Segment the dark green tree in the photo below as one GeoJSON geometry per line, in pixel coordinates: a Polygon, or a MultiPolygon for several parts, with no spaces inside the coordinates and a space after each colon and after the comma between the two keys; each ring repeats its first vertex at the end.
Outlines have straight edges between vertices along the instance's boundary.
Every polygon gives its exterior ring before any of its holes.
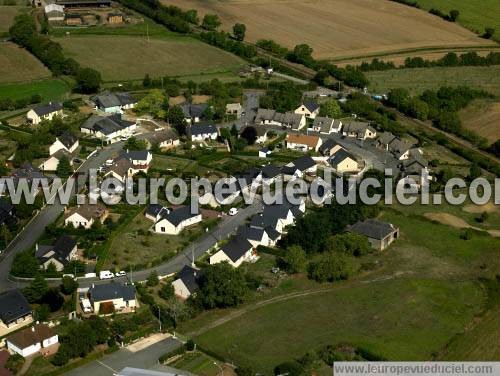
{"type": "Polygon", "coordinates": [[[69,160],[67,156],[63,155],[60,159],[56,169],[56,175],[62,179],[65,179],[69,177],[73,172],[73,170],[69,160]]]}
{"type": "Polygon", "coordinates": [[[218,16],[214,14],[206,14],[203,19],[202,23],[202,27],[206,30],[213,31],[217,29],[221,24],[221,22],[218,16]]]}
{"type": "Polygon", "coordinates": [[[101,78],[101,74],[97,71],[91,68],[82,68],[77,72],[76,77],[76,84],[75,91],[84,94],[91,94],[96,92],[99,90],[102,79],[101,78]]]}
{"type": "Polygon", "coordinates": [[[243,41],[245,37],[246,29],[246,28],[245,24],[240,23],[236,23],[233,27],[233,34],[236,40],[237,39],[239,41],[243,41]]]}
{"type": "Polygon", "coordinates": [[[159,283],[158,273],[155,270],[151,272],[147,279],[146,284],[150,287],[157,286],[159,283]]]}
{"type": "Polygon", "coordinates": [[[305,251],[300,246],[296,245],[292,245],[285,250],[285,254],[282,259],[283,264],[285,268],[288,273],[299,273],[304,271],[307,263],[307,259],[305,251]]]}

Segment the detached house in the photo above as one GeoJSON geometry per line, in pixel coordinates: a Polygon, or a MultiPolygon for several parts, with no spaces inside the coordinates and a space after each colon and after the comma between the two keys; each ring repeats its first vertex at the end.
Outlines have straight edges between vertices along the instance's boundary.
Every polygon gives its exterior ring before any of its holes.
{"type": "Polygon", "coordinates": [[[98,220],[103,223],[107,216],[108,212],[105,206],[99,203],[95,204],[87,204],[82,205],[68,210],[64,222],[66,226],[71,225],[75,228],[81,227],[85,229],[90,229],[94,222],[98,220]]]}
{"type": "Polygon", "coordinates": [[[220,250],[210,257],[209,260],[210,266],[222,262],[227,262],[231,265],[236,268],[240,266],[243,262],[247,261],[251,261],[255,256],[252,244],[246,239],[238,235],[233,237],[230,241],[222,246],[220,250]]]}
{"type": "Polygon", "coordinates": [[[365,122],[350,121],[350,122],[343,125],[342,133],[344,136],[356,138],[361,140],[370,139],[374,139],[376,136],[376,130],[367,123],[365,122]]]}
{"type": "Polygon", "coordinates": [[[43,355],[49,355],[55,353],[58,348],[58,335],[50,328],[44,324],[38,324],[34,326],[15,333],[6,338],[6,344],[9,351],[20,355],[23,357],[27,357],[34,354],[39,353],[43,355]]]}
{"type": "Polygon", "coordinates": [[[243,108],[241,104],[239,103],[230,103],[226,104],[226,115],[232,115],[237,116],[235,117],[239,119],[242,116],[243,108]]]}
{"type": "Polygon", "coordinates": [[[136,99],[128,93],[124,92],[118,92],[114,93],[105,93],[98,95],[92,97],[91,99],[95,106],[95,109],[108,113],[116,113],[121,114],[127,109],[133,109],[137,103],[136,99]]]}
{"type": "Polygon", "coordinates": [[[101,310],[105,312],[134,311],[137,305],[136,298],[136,290],[134,286],[115,282],[112,282],[107,284],[93,285],[88,292],[90,301],[94,312],[98,314],[101,310]],[[110,308],[103,308],[106,306],[110,308]]]}
{"type": "Polygon", "coordinates": [[[344,149],[339,150],[331,156],[329,160],[329,164],[335,169],[337,173],[357,172],[359,169],[359,164],[356,159],[352,154],[348,152],[344,149]]]}
{"type": "Polygon", "coordinates": [[[61,150],[63,150],[70,154],[75,152],[79,145],[79,142],[77,137],[68,132],[64,132],[61,136],[57,137],[55,141],[49,146],[49,154],[52,155],[61,150]]]}
{"type": "Polygon", "coordinates": [[[117,141],[119,137],[131,135],[137,126],[136,122],[124,120],[119,114],[108,116],[101,116],[93,115],[82,124],[80,129],[82,133],[90,134],[97,138],[102,140],[107,143],[111,143],[117,141]]]}
{"type": "Polygon", "coordinates": [[[316,102],[311,101],[307,101],[303,103],[293,112],[296,114],[304,115],[307,118],[314,119],[319,115],[320,107],[316,102]]]}
{"type": "Polygon", "coordinates": [[[27,115],[27,119],[30,123],[35,125],[39,124],[42,120],[46,120],[50,121],[56,116],[63,116],[63,107],[61,103],[54,103],[50,102],[47,104],[39,105],[28,111],[27,115]]]}
{"type": "Polygon", "coordinates": [[[327,140],[323,142],[319,149],[319,152],[324,156],[332,156],[337,152],[340,150],[345,150],[343,147],[332,139],[327,139],[327,140]]]}
{"type": "Polygon", "coordinates": [[[325,117],[321,117],[317,116],[319,117],[315,117],[312,127],[313,131],[323,134],[340,133],[342,127],[342,123],[340,120],[336,120],[332,118],[325,117]]]}
{"type": "Polygon", "coordinates": [[[64,21],[65,17],[64,10],[64,6],[53,3],[49,4],[44,7],[44,12],[48,21],[51,22],[60,22],[64,21]]]}
{"type": "Polygon", "coordinates": [[[396,159],[401,160],[406,160],[410,158],[410,152],[412,145],[409,144],[401,140],[389,132],[383,132],[377,141],[377,146],[382,149],[389,151],[394,155],[396,159]]]}
{"type": "Polygon", "coordinates": [[[298,178],[302,178],[305,174],[311,175],[315,175],[317,171],[317,165],[315,161],[311,157],[306,155],[297,159],[294,161],[289,163],[282,167],[281,171],[284,177],[284,181],[289,181],[298,178]]]}
{"type": "Polygon", "coordinates": [[[42,268],[46,270],[50,264],[54,265],[57,271],[63,271],[65,266],[71,261],[76,258],[77,247],[77,243],[75,239],[67,235],[61,235],[53,245],[40,245],[36,244],[35,253],[36,258],[39,260],[42,268]]]}
{"type": "Polygon", "coordinates": [[[187,128],[187,133],[190,138],[192,142],[199,142],[211,140],[216,140],[218,136],[217,128],[212,125],[194,125],[187,128]]]}
{"type": "Polygon", "coordinates": [[[348,226],[347,231],[361,235],[366,236],[374,249],[381,250],[386,249],[393,241],[399,237],[399,228],[390,223],[384,222],[374,219],[369,219],[362,222],[358,222],[350,226],[348,226]]]}
{"type": "Polygon", "coordinates": [[[198,282],[202,274],[202,271],[196,268],[187,265],[185,265],[179,273],[177,273],[176,278],[172,283],[174,290],[174,295],[182,299],[187,299],[194,294],[199,290],[199,286],[198,282]]]}
{"type": "Polygon", "coordinates": [[[157,144],[160,149],[165,150],[175,147],[179,146],[180,142],[179,138],[176,133],[169,129],[163,129],[165,130],[156,131],[150,139],[148,140],[151,145],[157,144]]]}
{"type": "Polygon", "coordinates": [[[0,294],[0,327],[3,330],[15,330],[32,322],[33,318],[33,312],[27,300],[19,290],[10,290],[0,294]]]}
{"type": "Polygon", "coordinates": [[[162,206],[163,205],[157,204],[151,204],[146,208],[145,213],[145,217],[150,220],[154,222],[157,222],[162,216],[167,214],[169,213],[169,209],[162,206]]]}
{"type": "Polygon", "coordinates": [[[187,124],[199,123],[202,119],[206,110],[207,110],[208,106],[207,104],[194,104],[186,102],[180,105],[181,108],[184,114],[184,119],[187,124]]]}
{"type": "Polygon", "coordinates": [[[161,218],[155,223],[154,227],[154,231],[160,234],[177,235],[183,230],[187,227],[191,226],[198,223],[202,221],[202,215],[199,213],[191,213],[191,209],[190,206],[184,206],[168,212],[161,215],[161,218]]]}
{"type": "Polygon", "coordinates": [[[288,134],[286,140],[286,145],[288,149],[296,150],[301,151],[313,151],[318,152],[319,149],[322,143],[322,139],[317,136],[297,134],[288,134]]]}

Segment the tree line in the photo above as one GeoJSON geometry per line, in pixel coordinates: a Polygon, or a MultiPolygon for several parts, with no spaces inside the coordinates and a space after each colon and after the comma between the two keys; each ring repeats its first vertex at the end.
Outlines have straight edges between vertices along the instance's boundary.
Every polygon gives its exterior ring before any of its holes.
{"type": "Polygon", "coordinates": [[[76,83],[75,91],[82,93],[91,93],[95,92],[99,89],[101,81],[100,73],[91,68],[82,68],[78,62],[74,59],[65,57],[61,45],[53,41],[47,36],[39,34],[37,30],[34,18],[27,13],[16,16],[14,23],[9,30],[9,33],[15,43],[27,49],[45,65],[48,67],[55,76],[66,75],[75,77],[76,83]]]}

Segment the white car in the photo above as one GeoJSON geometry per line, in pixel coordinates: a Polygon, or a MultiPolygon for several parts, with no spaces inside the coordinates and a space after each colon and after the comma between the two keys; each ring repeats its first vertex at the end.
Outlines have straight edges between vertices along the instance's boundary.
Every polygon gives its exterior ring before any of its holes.
{"type": "Polygon", "coordinates": [[[111,271],[107,270],[105,271],[101,271],[99,274],[99,279],[103,280],[106,279],[110,279],[114,278],[114,274],[111,271]]]}
{"type": "Polygon", "coordinates": [[[124,271],[120,271],[114,274],[116,275],[114,276],[119,277],[126,276],[126,272],[124,271]]]}
{"type": "Polygon", "coordinates": [[[234,207],[232,208],[230,208],[228,212],[229,215],[232,216],[236,215],[238,213],[238,209],[234,207]]]}

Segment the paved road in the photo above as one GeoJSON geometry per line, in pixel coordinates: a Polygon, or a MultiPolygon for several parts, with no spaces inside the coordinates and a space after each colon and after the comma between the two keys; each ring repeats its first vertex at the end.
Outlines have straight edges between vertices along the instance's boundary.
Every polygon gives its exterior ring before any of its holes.
{"type": "MultiPolygon", "coordinates": [[[[45,227],[56,221],[59,216],[65,207],[57,199],[53,205],[46,205],[40,212],[17,236],[13,242],[6,248],[2,254],[2,259],[0,262],[0,292],[16,287],[19,283],[11,282],[8,278],[12,262],[14,259],[15,255],[33,246],[37,239],[43,234],[45,227]]],[[[83,164],[78,171],[88,174],[89,169],[96,169],[114,154],[119,152],[123,146],[123,142],[118,142],[107,147],[99,151],[98,155],[90,157],[83,164]]],[[[85,176],[80,176],[78,183],[83,185],[86,178],[85,176]]]]}
{"type": "Polygon", "coordinates": [[[253,124],[254,120],[256,116],[259,105],[259,97],[264,93],[259,91],[244,91],[244,101],[243,105],[244,107],[245,115],[238,119],[236,123],[238,130],[245,126],[249,124],[253,124]]]}
{"type": "Polygon", "coordinates": [[[144,349],[136,352],[129,351],[126,347],[112,354],[107,355],[100,359],[66,373],[64,375],[77,376],[110,376],[115,375],[125,367],[131,367],[136,368],[149,369],[158,364],[159,357],[181,346],[181,342],[173,338],[167,338],[144,349]]]}

